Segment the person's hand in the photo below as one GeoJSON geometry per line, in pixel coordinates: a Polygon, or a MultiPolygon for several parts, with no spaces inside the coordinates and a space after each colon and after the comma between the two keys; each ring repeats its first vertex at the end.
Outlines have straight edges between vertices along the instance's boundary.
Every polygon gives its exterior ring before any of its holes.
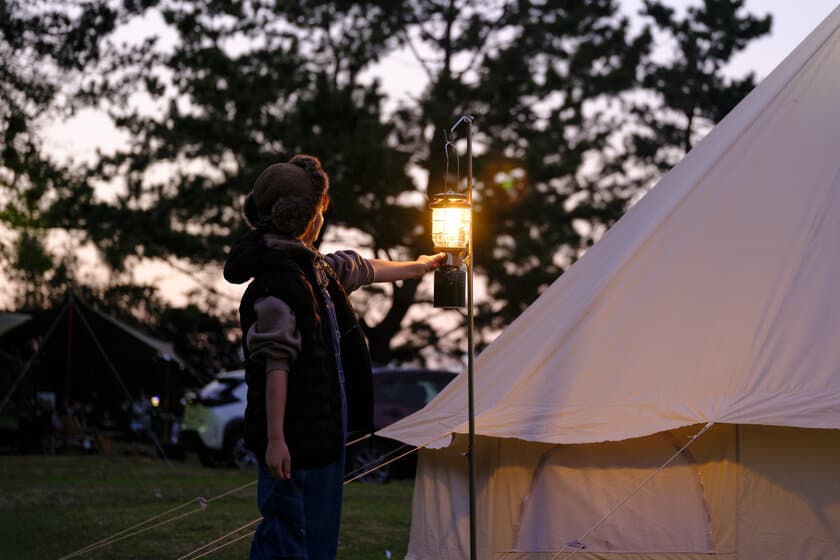
{"type": "Polygon", "coordinates": [[[422,255],[418,257],[417,262],[423,266],[423,272],[424,274],[440,267],[445,261],[447,256],[445,252],[441,252],[433,255],[422,255]]]}
{"type": "Polygon", "coordinates": [[[373,282],[388,282],[399,281],[409,279],[421,279],[423,275],[440,267],[445,261],[447,257],[446,253],[443,252],[432,255],[421,255],[416,260],[410,261],[394,261],[374,259],[369,260],[374,269],[373,282]]]}
{"type": "Polygon", "coordinates": [[[267,447],[265,459],[267,467],[273,478],[281,480],[291,479],[291,460],[289,451],[285,440],[270,440],[267,447]]]}

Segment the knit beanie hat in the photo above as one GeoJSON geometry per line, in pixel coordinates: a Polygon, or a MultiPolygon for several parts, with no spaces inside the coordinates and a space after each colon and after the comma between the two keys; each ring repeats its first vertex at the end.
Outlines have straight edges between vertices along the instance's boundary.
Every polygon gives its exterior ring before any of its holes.
{"type": "Polygon", "coordinates": [[[271,165],[264,170],[257,179],[251,192],[246,196],[244,204],[244,213],[247,223],[256,229],[283,234],[296,238],[303,234],[309,224],[315,216],[320,204],[325,201],[329,185],[329,178],[316,157],[301,154],[295,156],[287,163],[279,163],[271,165]]]}

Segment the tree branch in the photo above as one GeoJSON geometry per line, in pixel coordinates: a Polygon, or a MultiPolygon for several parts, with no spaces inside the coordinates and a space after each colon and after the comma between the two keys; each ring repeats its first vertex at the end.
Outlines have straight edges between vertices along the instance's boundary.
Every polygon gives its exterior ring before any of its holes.
{"type": "Polygon", "coordinates": [[[219,291],[215,288],[206,284],[202,279],[198,278],[195,272],[175,261],[175,257],[170,256],[164,260],[168,265],[180,273],[185,275],[202,289],[216,296],[221,297],[231,302],[238,303],[239,299],[231,295],[219,291]]]}
{"type": "Polygon", "coordinates": [[[405,42],[408,47],[427,75],[430,81],[434,81],[435,76],[431,69],[428,65],[426,60],[422,57],[421,57],[409,35],[407,31],[403,31],[402,34],[405,42]]]}
{"type": "Polygon", "coordinates": [[[470,61],[464,69],[456,75],[456,79],[460,81],[475,65],[479,58],[488,52],[490,46],[484,42],[488,39],[492,32],[496,31],[501,28],[502,22],[509,16],[508,5],[504,5],[502,13],[493,24],[487,26],[483,32],[483,36],[481,39],[480,46],[474,53],[470,61]]]}

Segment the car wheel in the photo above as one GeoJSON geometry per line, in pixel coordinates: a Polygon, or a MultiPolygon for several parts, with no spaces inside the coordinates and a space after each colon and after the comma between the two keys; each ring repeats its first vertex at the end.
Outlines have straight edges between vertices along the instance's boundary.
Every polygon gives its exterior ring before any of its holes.
{"type": "Polygon", "coordinates": [[[242,434],[237,434],[234,439],[231,448],[231,460],[234,465],[241,470],[249,470],[256,469],[258,464],[255,454],[246,447],[244,437],[242,434]]]}
{"type": "Polygon", "coordinates": [[[386,465],[369,473],[367,471],[384,461],[383,457],[389,452],[388,448],[382,441],[372,440],[374,441],[358,443],[356,448],[349,455],[349,461],[346,469],[347,474],[347,478],[352,478],[366,472],[366,475],[356,480],[364,482],[381,483],[387,482],[391,478],[392,472],[392,465],[386,465]]]}

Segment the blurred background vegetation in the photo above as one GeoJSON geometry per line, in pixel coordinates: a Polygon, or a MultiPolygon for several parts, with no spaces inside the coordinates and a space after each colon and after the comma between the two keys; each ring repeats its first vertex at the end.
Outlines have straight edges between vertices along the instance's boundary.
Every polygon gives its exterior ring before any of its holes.
{"type": "MultiPolygon", "coordinates": [[[[0,250],[10,310],[29,313],[55,306],[70,289],[112,314],[170,342],[194,368],[209,371],[237,365],[236,301],[204,278],[218,269],[233,241],[245,230],[238,205],[260,170],[302,151],[320,156],[331,177],[333,204],[327,216],[326,240],[383,258],[406,259],[431,251],[425,195],[456,184],[454,161],[445,180],[442,132],[465,113],[476,116],[476,266],[485,294],[476,315],[482,340],[486,342],[521,312],[754,86],[754,76],[727,77],[721,69],[751,41],[770,32],[770,17],[747,13],[741,0],[704,0],[678,14],[664,2],[646,0],[632,23],[617,0],[530,1],[526,0],[319,1],[313,0],[0,0],[0,250]],[[45,126],[89,110],[105,113],[124,140],[83,160],[56,157],[45,144],[45,126]],[[410,53],[426,87],[399,98],[389,96],[375,70],[396,51],[410,53]],[[139,281],[133,271],[147,262],[164,263],[197,282],[186,301],[174,302],[157,284],[139,281]],[[83,250],[94,254],[99,274],[84,274],[78,258],[83,250]]],[[[414,280],[366,289],[353,297],[366,325],[375,362],[423,362],[434,354],[458,357],[464,333],[445,320],[435,322],[428,291],[414,280]]]]}

